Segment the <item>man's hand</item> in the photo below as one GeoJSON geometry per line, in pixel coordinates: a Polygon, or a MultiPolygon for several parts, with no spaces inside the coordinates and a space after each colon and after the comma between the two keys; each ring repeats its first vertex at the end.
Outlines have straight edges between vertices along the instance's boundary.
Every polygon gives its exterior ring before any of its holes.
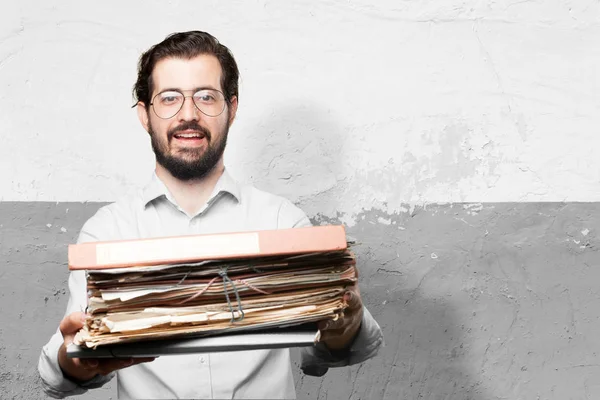
{"type": "Polygon", "coordinates": [[[356,283],[348,287],[343,299],[347,302],[348,306],[344,311],[343,315],[337,321],[329,320],[319,322],[318,326],[321,333],[321,341],[331,350],[342,350],[348,347],[356,336],[361,325],[363,314],[363,305],[358,286],[356,283]]]}
{"type": "Polygon", "coordinates": [[[116,370],[122,369],[133,365],[154,360],[154,358],[136,358],[114,359],[90,359],[68,358],[66,352],[66,347],[73,342],[75,334],[83,327],[85,320],[85,314],[80,312],[74,312],[63,319],[60,324],[60,330],[63,336],[64,341],[59,350],[58,357],[59,364],[65,375],[72,380],[81,382],[89,380],[93,378],[97,375],[106,375],[116,370]]]}

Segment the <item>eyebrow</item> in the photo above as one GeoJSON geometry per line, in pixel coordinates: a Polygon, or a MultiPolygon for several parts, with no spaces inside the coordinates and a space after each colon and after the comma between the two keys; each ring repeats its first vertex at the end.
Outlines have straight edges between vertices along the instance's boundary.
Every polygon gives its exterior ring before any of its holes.
{"type": "MultiPolygon", "coordinates": [[[[195,92],[201,90],[211,89],[212,90],[220,90],[210,85],[204,85],[206,86],[201,86],[190,89],[188,90],[192,90],[195,92]]],[[[156,93],[159,94],[168,91],[184,91],[184,89],[173,87],[168,87],[170,88],[166,88],[159,91],[156,93]]]]}

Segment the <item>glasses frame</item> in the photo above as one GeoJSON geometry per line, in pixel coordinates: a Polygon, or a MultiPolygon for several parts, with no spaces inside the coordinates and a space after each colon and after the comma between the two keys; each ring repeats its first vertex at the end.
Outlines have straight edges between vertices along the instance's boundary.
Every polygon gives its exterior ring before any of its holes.
{"type": "Polygon", "coordinates": [[[149,105],[151,106],[156,116],[161,119],[166,120],[170,119],[176,116],[181,110],[185,104],[188,97],[192,97],[192,102],[195,108],[203,114],[209,117],[216,117],[222,114],[227,106],[228,102],[223,92],[219,90],[210,88],[205,88],[203,89],[197,89],[199,90],[192,89],[183,91],[178,89],[170,89],[164,90],[160,92],[153,96],[152,100],[149,105]],[[160,116],[156,111],[154,104],[156,97],[166,92],[177,92],[183,96],[183,100],[179,109],[172,116],[165,118],[160,116]],[[210,115],[203,111],[196,103],[193,98],[195,94],[199,92],[204,90],[208,90],[217,92],[221,94],[223,98],[223,105],[222,109],[218,114],[214,115],[210,115]],[[184,92],[194,92],[190,95],[185,96],[184,92]]]}

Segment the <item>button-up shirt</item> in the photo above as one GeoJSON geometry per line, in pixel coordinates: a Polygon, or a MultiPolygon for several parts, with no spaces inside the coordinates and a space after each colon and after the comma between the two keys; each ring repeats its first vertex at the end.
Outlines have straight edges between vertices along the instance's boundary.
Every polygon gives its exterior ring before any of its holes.
{"type": "MultiPolygon", "coordinates": [[[[44,389],[48,395],[59,398],[82,393],[91,388],[99,387],[116,375],[119,399],[142,398],[296,398],[289,349],[275,349],[164,356],[147,363],[135,365],[105,376],[99,376],[87,382],[77,383],[68,379],[59,367],[57,354],[64,339],[58,330],[43,348],[38,367],[44,389]]],[[[136,190],[122,199],[101,208],[84,224],[77,243],[87,242],[201,234],[279,229],[310,226],[310,221],[302,211],[286,199],[237,182],[225,171],[219,179],[207,203],[194,215],[190,215],[180,208],[166,187],[155,174],[149,184],[141,190],[136,190]]],[[[343,366],[361,362],[375,355],[383,340],[381,330],[365,308],[364,317],[357,337],[348,351],[334,355],[322,344],[302,350],[301,368],[307,375],[323,375],[329,367],[343,366]]],[[[85,309],[87,302],[85,272],[73,270],[69,277],[70,297],[65,315],[85,309]]]]}

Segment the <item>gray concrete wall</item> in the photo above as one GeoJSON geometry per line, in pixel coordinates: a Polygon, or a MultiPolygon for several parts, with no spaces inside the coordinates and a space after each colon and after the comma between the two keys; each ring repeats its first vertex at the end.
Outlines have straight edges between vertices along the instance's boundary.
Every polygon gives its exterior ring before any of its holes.
{"type": "MultiPolygon", "coordinates": [[[[360,285],[365,302],[384,330],[387,345],[377,357],[359,366],[329,371],[323,378],[305,377],[296,370],[297,393],[300,399],[557,399],[600,399],[600,384],[598,378],[599,322],[597,310],[600,305],[597,232],[600,228],[600,203],[485,203],[432,205],[414,208],[411,213],[387,214],[376,210],[362,213],[348,232],[359,241],[356,251],[359,259],[360,285]]],[[[46,203],[6,202],[0,205],[0,397],[8,399],[42,399],[36,368],[40,348],[56,328],[66,305],[66,246],[74,241],[81,225],[103,203],[46,203]]],[[[116,398],[115,388],[111,385],[80,397],[84,399],[116,398]]],[[[337,223],[336,219],[313,214],[314,223],[337,223]]]]}

